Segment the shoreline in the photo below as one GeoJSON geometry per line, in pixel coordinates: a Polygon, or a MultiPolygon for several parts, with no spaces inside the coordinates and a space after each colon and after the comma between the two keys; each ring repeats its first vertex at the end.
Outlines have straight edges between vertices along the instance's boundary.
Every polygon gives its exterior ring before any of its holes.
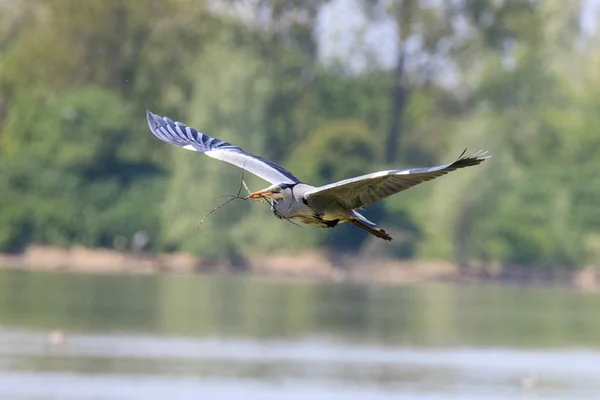
{"type": "Polygon", "coordinates": [[[23,253],[15,255],[0,253],[0,270],[48,271],[58,271],[79,273],[138,274],[156,274],[161,273],[184,274],[217,273],[242,273],[265,277],[303,279],[321,281],[401,285],[431,282],[477,283],[493,283],[517,285],[563,286],[585,291],[600,292],[600,268],[586,268],[572,272],[550,273],[546,271],[534,271],[516,268],[510,272],[498,270],[488,271],[474,269],[462,270],[453,263],[445,261],[366,259],[354,258],[332,261],[323,252],[309,251],[292,255],[279,255],[257,256],[244,260],[233,260],[229,262],[216,262],[203,260],[186,253],[135,253],[101,248],[91,249],[78,246],[67,249],[47,246],[30,246],[23,253]]]}

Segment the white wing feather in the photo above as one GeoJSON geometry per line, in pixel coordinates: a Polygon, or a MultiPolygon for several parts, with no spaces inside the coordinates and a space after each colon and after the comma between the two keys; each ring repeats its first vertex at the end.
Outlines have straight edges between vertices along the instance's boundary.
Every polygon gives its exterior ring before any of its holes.
{"type": "Polygon", "coordinates": [[[273,162],[247,152],[241,148],[199,132],[195,129],[179,122],[175,122],[168,118],[157,115],[147,111],[147,118],[150,129],[154,135],[163,141],[182,148],[203,153],[210,157],[238,166],[273,184],[286,183],[297,183],[301,182],[290,172],[273,162]]]}

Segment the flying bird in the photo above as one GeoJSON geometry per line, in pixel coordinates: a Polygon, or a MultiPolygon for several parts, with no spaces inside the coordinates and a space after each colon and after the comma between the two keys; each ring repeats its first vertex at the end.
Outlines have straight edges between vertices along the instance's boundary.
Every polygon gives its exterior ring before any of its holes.
{"type": "Polygon", "coordinates": [[[163,141],[176,146],[206,154],[211,157],[237,166],[271,183],[270,187],[248,194],[250,199],[266,198],[270,201],[272,211],[278,218],[295,220],[305,224],[331,228],[343,222],[348,222],[379,238],[390,241],[392,236],[355,210],[371,204],[423,182],[433,179],[460,168],[477,165],[490,157],[486,152],[482,151],[466,154],[466,149],[453,163],[427,168],[416,168],[405,170],[386,170],[343,180],[319,187],[315,187],[302,182],[290,172],[278,164],[247,152],[239,147],[199,132],[195,129],[186,125],[147,111],[147,118],[150,129],[154,135],[163,141]]]}

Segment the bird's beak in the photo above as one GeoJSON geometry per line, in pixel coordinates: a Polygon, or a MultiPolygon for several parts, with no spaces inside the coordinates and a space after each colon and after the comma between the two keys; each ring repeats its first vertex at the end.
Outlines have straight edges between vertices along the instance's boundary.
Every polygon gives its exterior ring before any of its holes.
{"type": "Polygon", "coordinates": [[[274,194],[272,190],[266,189],[263,190],[257,191],[250,194],[249,195],[248,197],[251,199],[258,199],[264,197],[268,197],[266,198],[273,197],[274,194]]]}

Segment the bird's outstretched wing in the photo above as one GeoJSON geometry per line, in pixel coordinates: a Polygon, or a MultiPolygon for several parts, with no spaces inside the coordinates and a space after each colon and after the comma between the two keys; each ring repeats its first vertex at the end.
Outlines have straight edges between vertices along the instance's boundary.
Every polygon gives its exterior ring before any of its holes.
{"type": "Polygon", "coordinates": [[[309,206],[326,206],[334,201],[349,209],[356,209],[373,203],[423,182],[433,179],[460,168],[477,165],[490,157],[487,152],[481,151],[465,155],[466,149],[457,160],[452,163],[428,168],[417,168],[406,170],[394,170],[382,171],[344,180],[323,186],[308,192],[304,196],[309,206]]]}
{"type": "Polygon", "coordinates": [[[195,129],[187,126],[182,123],[173,121],[167,117],[162,117],[147,110],[147,118],[150,129],[154,135],[163,141],[182,148],[203,153],[213,158],[230,163],[246,170],[273,184],[286,183],[297,183],[301,182],[291,173],[275,163],[245,151],[241,148],[199,132],[195,129]]]}

